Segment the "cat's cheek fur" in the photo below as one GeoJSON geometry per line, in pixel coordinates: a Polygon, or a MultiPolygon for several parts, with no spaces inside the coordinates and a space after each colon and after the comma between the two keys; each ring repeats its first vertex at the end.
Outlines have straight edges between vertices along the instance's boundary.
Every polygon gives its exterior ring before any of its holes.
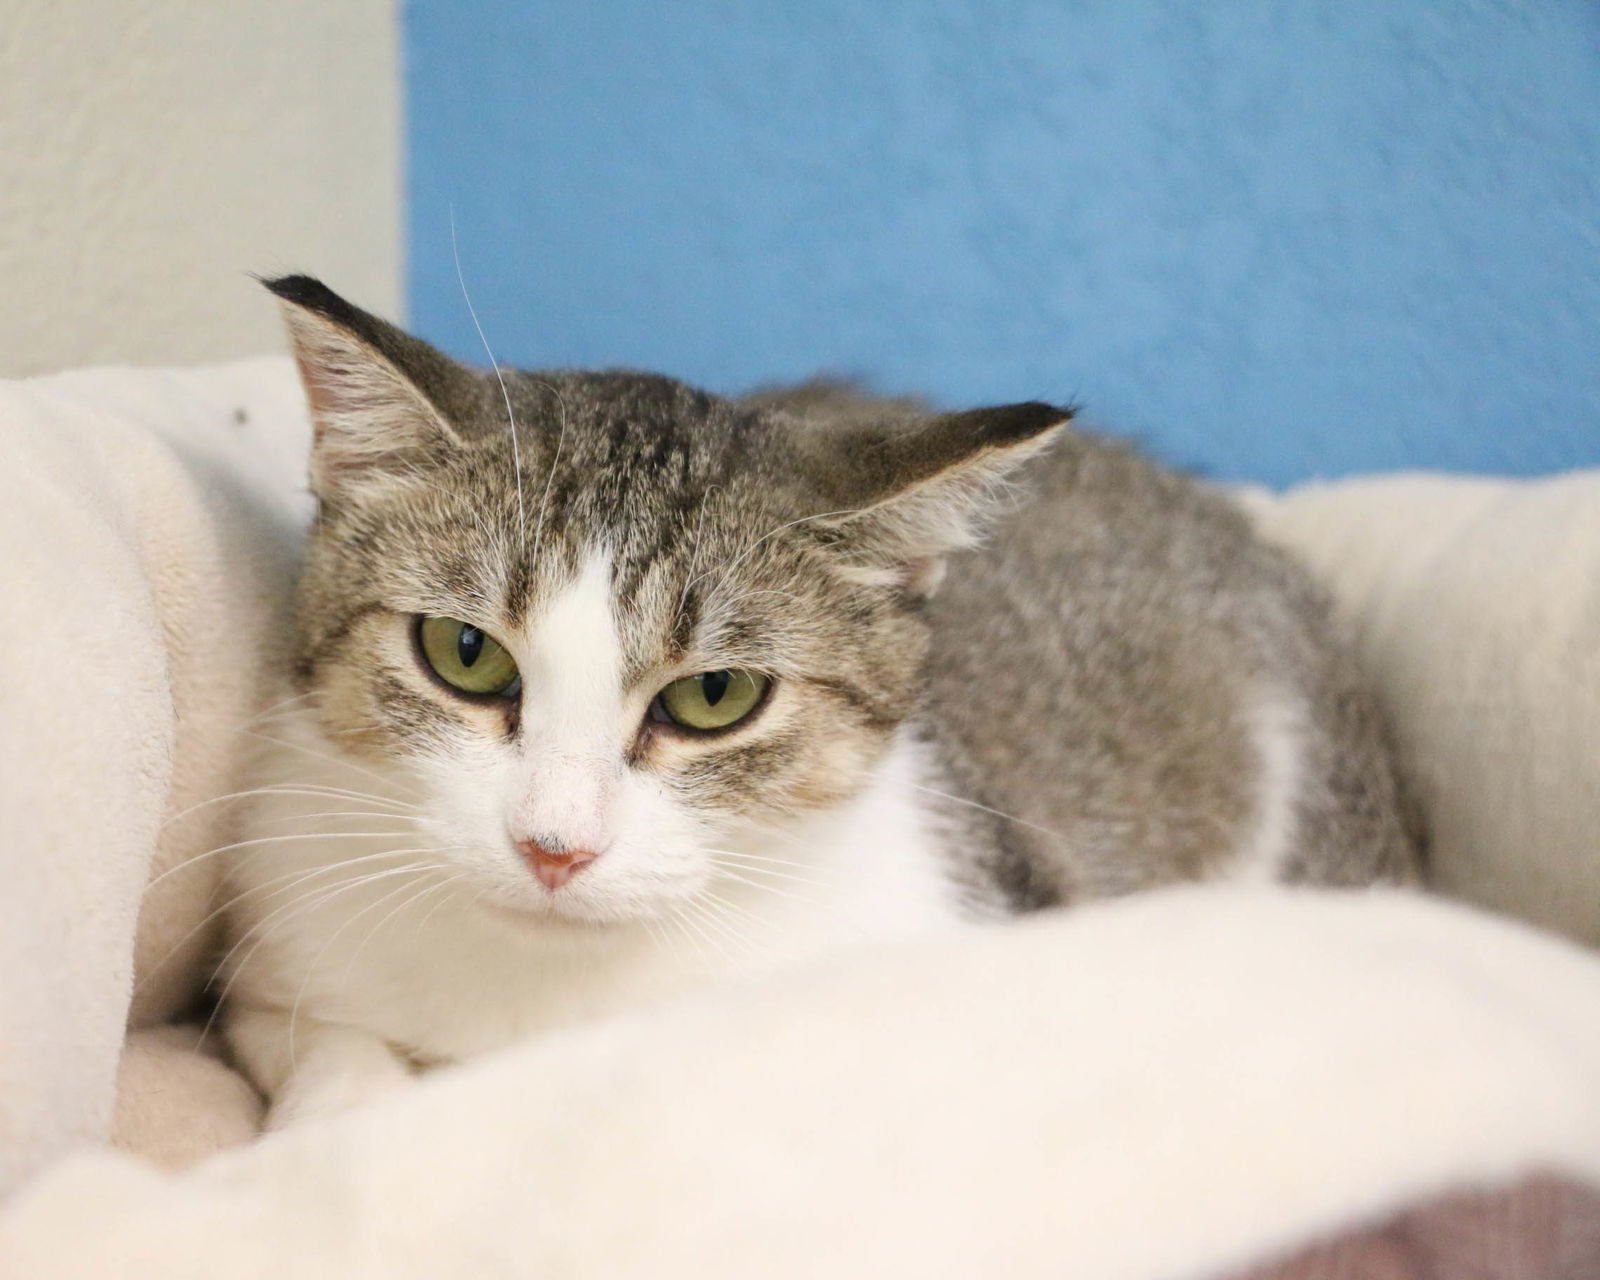
{"type": "Polygon", "coordinates": [[[441,693],[418,665],[412,634],[414,617],[378,608],[363,614],[324,649],[322,660],[303,676],[303,690],[314,695],[324,729],[337,748],[373,763],[386,764],[424,752],[448,753],[463,741],[507,736],[508,720],[505,708],[484,702],[470,704],[441,693]]]}
{"type": "MultiPolygon", "coordinates": [[[[459,792],[464,775],[417,761],[370,771],[336,755],[310,714],[297,713],[274,735],[280,742],[262,762],[262,778],[275,784],[254,805],[252,826],[275,840],[229,854],[232,933],[240,942],[225,963],[226,1009],[236,1053],[268,1093],[289,1098],[282,1119],[357,1100],[399,1078],[377,1048],[392,1045],[396,1062],[432,1065],[473,1056],[538,1030],[579,1023],[710,982],[752,975],[837,951],[956,925],[966,915],[949,872],[942,837],[918,788],[931,772],[920,748],[903,737],[848,803],[789,822],[782,831],[712,832],[722,863],[699,899],[676,902],[666,894],[663,870],[679,858],[690,881],[711,866],[696,821],[646,777],[634,794],[636,831],[660,824],[651,843],[612,850],[563,889],[602,893],[613,908],[635,894],[655,909],[598,929],[576,916],[498,909],[481,892],[483,869],[456,858],[446,876],[395,871],[385,854],[374,879],[370,840],[347,841],[339,832],[368,832],[399,820],[355,812],[335,820],[319,787],[360,789],[381,803],[421,804],[427,817],[382,847],[421,845],[464,820],[437,798],[441,780],[459,792]],[[323,1065],[297,1083],[289,1078],[310,1053],[323,1065]],[[297,1018],[292,1042],[285,1018],[297,1018]]],[[[496,871],[513,881],[510,853],[496,871]]],[[[524,869],[521,884],[540,888],[524,869]]]]}
{"type": "Polygon", "coordinates": [[[660,779],[677,804],[717,826],[780,815],[787,817],[837,805],[861,789],[872,763],[881,757],[890,740],[890,731],[866,728],[855,714],[830,706],[828,697],[797,679],[779,680],[750,726],[704,740],[669,729],[661,730],[640,766],[660,779]]]}

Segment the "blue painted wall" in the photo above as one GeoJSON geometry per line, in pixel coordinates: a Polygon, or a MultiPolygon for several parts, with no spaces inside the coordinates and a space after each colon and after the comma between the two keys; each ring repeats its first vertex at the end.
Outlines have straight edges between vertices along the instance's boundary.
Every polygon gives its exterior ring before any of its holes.
{"type": "Polygon", "coordinates": [[[821,0],[679,4],[630,0],[410,0],[408,6],[411,320],[422,332],[462,357],[483,359],[451,259],[453,207],[462,267],[484,328],[503,363],[652,366],[724,391],[823,369],[862,372],[885,390],[923,390],[950,404],[1036,397],[1080,398],[1093,419],[1218,475],[1284,482],[1318,474],[1410,466],[1529,473],[1600,461],[1600,5],[1591,0],[1191,0],[821,0]]]}

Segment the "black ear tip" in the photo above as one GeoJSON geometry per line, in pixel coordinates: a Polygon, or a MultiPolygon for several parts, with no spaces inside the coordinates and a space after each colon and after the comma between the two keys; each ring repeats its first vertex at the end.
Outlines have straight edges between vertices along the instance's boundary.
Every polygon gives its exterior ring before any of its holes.
{"type": "Polygon", "coordinates": [[[311,305],[314,301],[330,295],[332,291],[314,277],[302,274],[292,274],[276,277],[256,277],[263,286],[281,299],[303,305],[311,305]]]}
{"type": "Polygon", "coordinates": [[[1039,401],[1029,401],[1017,406],[1016,411],[1020,425],[1025,425],[1028,429],[1024,434],[1033,434],[1066,423],[1074,417],[1077,409],[1071,405],[1057,405],[1039,401]]]}
{"type": "Polygon", "coordinates": [[[997,407],[975,410],[963,415],[977,430],[993,444],[1018,443],[1065,424],[1075,415],[1074,406],[1059,406],[1040,401],[1029,401],[997,407]]]}
{"type": "Polygon", "coordinates": [[[280,299],[340,322],[348,323],[360,313],[355,307],[316,278],[302,273],[276,277],[257,277],[261,284],[280,299]]]}

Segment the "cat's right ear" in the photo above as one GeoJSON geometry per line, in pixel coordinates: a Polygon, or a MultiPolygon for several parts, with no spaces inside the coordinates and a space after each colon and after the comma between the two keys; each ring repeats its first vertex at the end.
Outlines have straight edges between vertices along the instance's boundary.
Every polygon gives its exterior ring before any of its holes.
{"type": "Polygon", "coordinates": [[[856,581],[895,582],[915,595],[928,595],[939,585],[948,553],[973,545],[1002,506],[1013,476],[1051,445],[1074,414],[1073,408],[1032,401],[966,411],[926,415],[912,422],[893,416],[880,421],[869,415],[823,423],[792,435],[788,463],[810,488],[812,499],[834,508],[810,519],[818,529],[832,529],[855,558],[856,581]]]}
{"type": "Polygon", "coordinates": [[[434,348],[353,305],[312,277],[297,275],[261,281],[280,301],[310,410],[314,431],[310,470],[312,491],[324,502],[335,501],[362,486],[401,475],[422,456],[462,443],[460,433],[449,421],[448,406],[471,387],[471,374],[434,348]]]}

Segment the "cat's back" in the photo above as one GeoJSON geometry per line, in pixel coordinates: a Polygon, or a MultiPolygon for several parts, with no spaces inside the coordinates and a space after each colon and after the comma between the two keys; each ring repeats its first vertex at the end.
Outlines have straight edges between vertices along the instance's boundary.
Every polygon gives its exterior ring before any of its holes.
{"type": "Polygon", "coordinates": [[[963,869],[979,894],[997,884],[1008,906],[1031,907],[1195,879],[1281,879],[1352,884],[1409,876],[1413,853],[1380,719],[1339,639],[1323,596],[1289,557],[1257,540],[1243,511],[1216,490],[1155,465],[1120,443],[1070,429],[1025,479],[1027,496],[980,549],[953,558],[941,589],[929,603],[934,632],[925,725],[946,776],[936,788],[969,803],[930,799],[960,817],[961,845],[982,851],[963,869]]]}

